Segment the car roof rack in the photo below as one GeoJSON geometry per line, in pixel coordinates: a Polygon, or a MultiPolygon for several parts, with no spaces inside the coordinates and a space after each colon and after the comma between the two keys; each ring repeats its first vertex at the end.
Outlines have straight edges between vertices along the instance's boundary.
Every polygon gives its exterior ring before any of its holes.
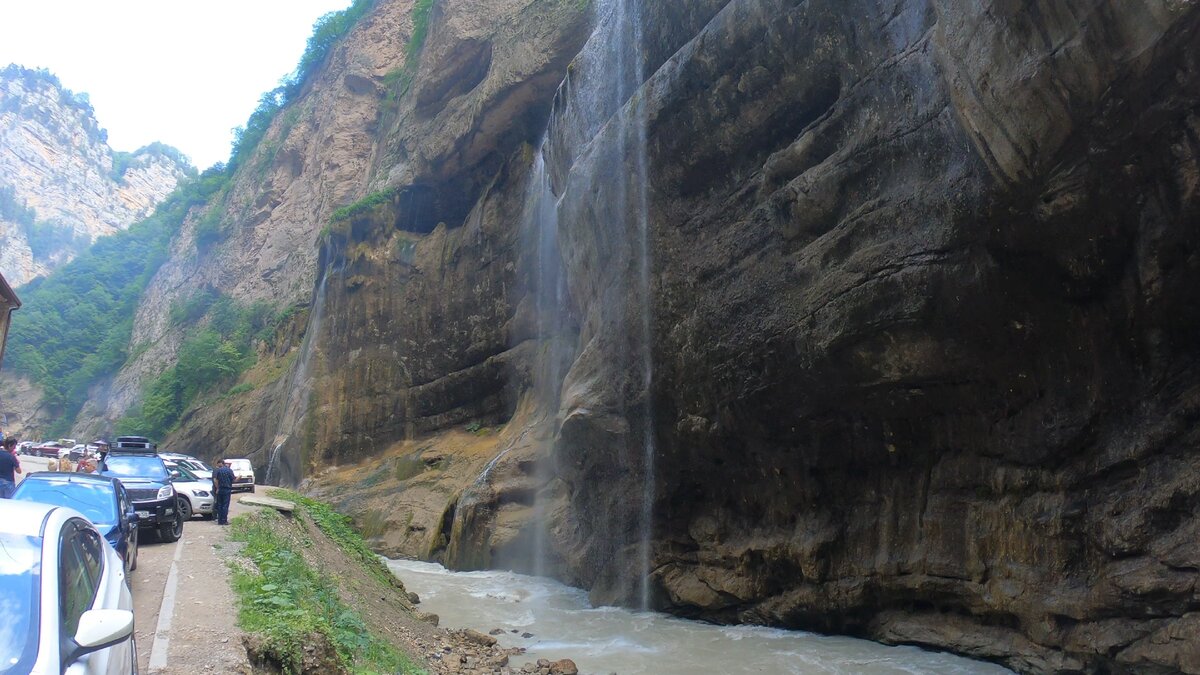
{"type": "Polygon", "coordinates": [[[135,452],[152,453],[156,451],[156,445],[147,438],[139,436],[119,436],[111,446],[109,452],[135,452]]]}

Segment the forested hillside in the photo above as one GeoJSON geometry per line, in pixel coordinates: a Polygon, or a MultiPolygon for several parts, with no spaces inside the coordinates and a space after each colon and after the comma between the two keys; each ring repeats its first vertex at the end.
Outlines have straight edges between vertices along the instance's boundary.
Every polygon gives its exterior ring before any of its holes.
{"type": "Polygon", "coordinates": [[[191,208],[202,205],[225,181],[223,169],[214,169],[193,180],[185,181],[166,201],[159,205],[154,214],[125,231],[101,239],[50,277],[37,279],[20,290],[24,307],[13,316],[5,367],[29,377],[43,386],[45,404],[54,415],[52,425],[43,432],[48,436],[66,434],[87,397],[89,387],[116,372],[126,361],[135,308],[147,283],[167,257],[169,243],[191,208]]]}
{"type": "MultiPolygon", "coordinates": [[[[187,244],[202,258],[230,234],[225,212],[232,178],[257,155],[259,162],[272,160],[277,147],[262,147],[268,127],[300,92],[331,49],[372,6],[372,0],[358,0],[345,10],[329,13],[317,21],[297,68],[264,96],[244,126],[235,130],[235,139],[228,163],[215,165],[196,178],[186,179],[148,218],[110,237],[102,237],[88,250],[86,237],[72,245],[84,251],[65,267],[20,289],[24,307],[14,317],[5,369],[29,378],[43,389],[42,407],[48,422],[39,434],[48,437],[69,433],[93,386],[102,386],[146,345],[131,345],[136,310],[149,281],[158,271],[189,216],[195,218],[187,244]]],[[[293,309],[262,302],[240,303],[208,287],[176,302],[171,309],[171,323],[189,332],[178,353],[178,361],[142,384],[140,400],[104,431],[128,431],[165,437],[200,393],[234,380],[255,361],[254,340],[267,340],[276,324],[290,316],[293,309]]],[[[39,220],[36,211],[15,195],[13,190],[0,185],[0,218],[21,224],[29,233],[31,246],[38,250],[60,245],[74,235],[72,230],[39,220]]],[[[113,153],[112,174],[119,178],[134,159],[130,153],[113,153]]],[[[177,150],[157,143],[134,153],[178,156],[177,150]]],[[[19,75],[58,85],[53,74],[20,70],[19,75]]],[[[86,95],[67,94],[75,106],[91,111],[86,95]]],[[[103,130],[97,127],[91,131],[103,138],[103,130]]]]}

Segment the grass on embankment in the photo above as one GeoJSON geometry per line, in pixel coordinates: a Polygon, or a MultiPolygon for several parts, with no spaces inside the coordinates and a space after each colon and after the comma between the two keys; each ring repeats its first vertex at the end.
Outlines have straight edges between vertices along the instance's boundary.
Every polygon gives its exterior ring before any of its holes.
{"type": "Polygon", "coordinates": [[[292,493],[276,495],[296,502],[299,507],[291,519],[268,509],[233,519],[229,538],[245,543],[238,560],[232,563],[232,584],[239,601],[238,626],[261,641],[257,651],[285,673],[312,672],[323,667],[313,663],[313,646],[324,643],[332,647],[329,666],[350,673],[424,673],[409,657],[372,631],[360,612],[346,604],[334,578],[338,575],[352,576],[351,565],[387,585],[396,585],[391,574],[343,518],[323,504],[292,493]],[[344,555],[340,561],[314,555],[314,551],[325,548],[312,541],[323,532],[344,555]],[[300,519],[309,519],[321,532],[310,531],[300,519]],[[319,569],[304,555],[307,550],[310,558],[319,559],[319,569]]]}

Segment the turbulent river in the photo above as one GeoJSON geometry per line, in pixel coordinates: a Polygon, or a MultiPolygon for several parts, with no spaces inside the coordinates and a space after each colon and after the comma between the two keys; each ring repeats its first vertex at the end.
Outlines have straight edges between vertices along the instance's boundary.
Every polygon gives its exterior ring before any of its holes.
{"type": "Polygon", "coordinates": [[[470,628],[483,632],[498,628],[506,631],[497,637],[503,646],[526,647],[527,654],[513,658],[514,666],[541,658],[574,660],[582,673],[678,675],[761,673],[776,675],[873,674],[995,674],[1011,672],[998,666],[911,647],[889,647],[868,641],[757,627],[727,627],[688,621],[661,614],[589,605],[586,592],[547,579],[497,571],[454,573],[437,564],[394,559],[387,563],[411,591],[421,596],[421,610],[438,614],[444,628],[470,628]]]}

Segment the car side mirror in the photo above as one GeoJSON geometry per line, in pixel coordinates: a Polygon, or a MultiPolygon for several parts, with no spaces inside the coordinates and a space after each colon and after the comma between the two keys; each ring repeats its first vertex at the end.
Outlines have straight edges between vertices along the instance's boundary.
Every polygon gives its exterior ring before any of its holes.
{"type": "Polygon", "coordinates": [[[171,470],[170,472],[171,480],[177,480],[182,477],[182,473],[177,470],[171,470]]]}
{"type": "Polygon", "coordinates": [[[75,647],[71,649],[66,663],[71,663],[90,653],[114,646],[130,638],[134,628],[134,615],[132,611],[116,609],[95,609],[86,611],[81,615],[76,633],[73,639],[75,647]]]}

